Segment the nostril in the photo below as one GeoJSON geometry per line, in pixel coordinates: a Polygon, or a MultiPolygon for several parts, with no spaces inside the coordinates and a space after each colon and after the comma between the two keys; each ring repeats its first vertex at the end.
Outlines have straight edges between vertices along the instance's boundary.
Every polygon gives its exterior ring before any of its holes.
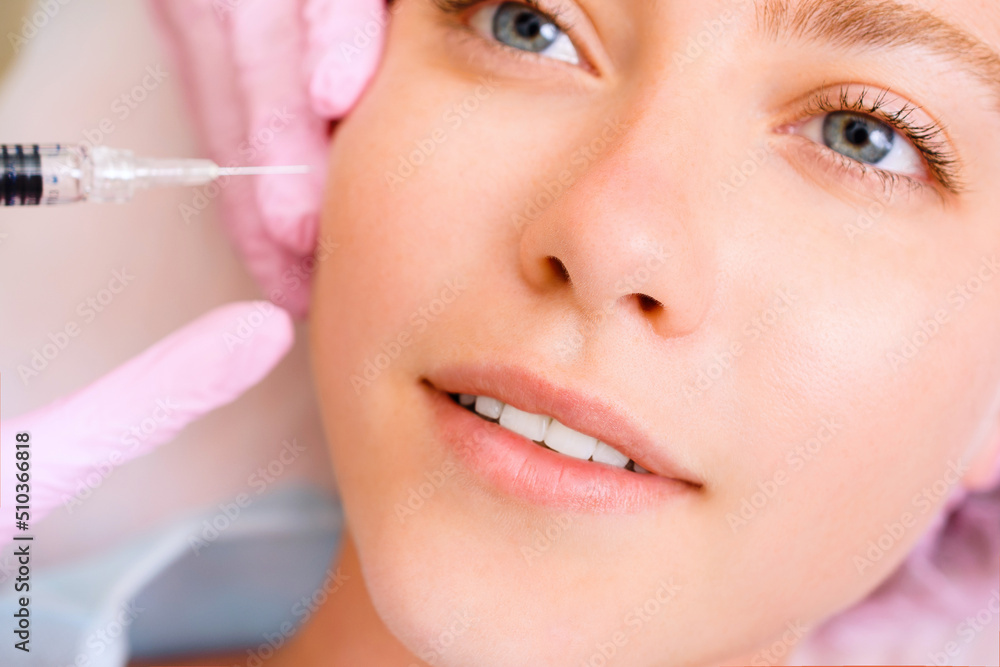
{"type": "Polygon", "coordinates": [[[644,294],[639,294],[638,299],[640,307],[644,312],[649,312],[663,306],[662,303],[655,299],[644,294]]]}
{"type": "Polygon", "coordinates": [[[555,273],[568,283],[571,281],[568,271],[562,261],[553,256],[549,256],[547,259],[552,268],[555,273]]]}

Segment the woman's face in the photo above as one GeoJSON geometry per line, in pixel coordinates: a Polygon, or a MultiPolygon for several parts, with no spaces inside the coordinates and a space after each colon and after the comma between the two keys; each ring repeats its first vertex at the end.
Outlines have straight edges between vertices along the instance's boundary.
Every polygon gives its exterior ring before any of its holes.
{"type": "MultiPolygon", "coordinates": [[[[669,1],[538,0],[538,6],[401,0],[394,9],[384,62],[362,101],[335,136],[322,236],[339,246],[318,270],[312,315],[316,375],[336,474],[370,594],[385,623],[413,652],[436,664],[705,665],[734,660],[776,662],[816,623],[866,596],[904,559],[956,484],[971,484],[992,466],[1000,375],[1000,190],[999,62],[989,49],[1000,44],[1000,11],[982,2],[669,1]],[[450,393],[478,394],[557,419],[578,434],[547,426],[556,453],[458,406],[450,393]],[[649,470],[649,475],[588,460],[596,436],[649,470]]],[[[522,416],[527,428],[541,428],[546,420],[522,416]]]]}

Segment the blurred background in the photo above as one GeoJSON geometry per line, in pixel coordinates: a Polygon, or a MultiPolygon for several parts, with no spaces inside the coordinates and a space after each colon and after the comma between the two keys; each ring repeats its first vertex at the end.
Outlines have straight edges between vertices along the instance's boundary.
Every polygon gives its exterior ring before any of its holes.
{"type": "MultiPolygon", "coordinates": [[[[215,201],[186,221],[180,207],[191,206],[199,191],[194,188],[168,188],[138,193],[132,202],[0,209],[0,350],[1,419],[23,414],[81,389],[197,317],[222,304],[260,298],[260,290],[245,269],[223,228],[215,201]],[[32,356],[71,322],[81,331],[36,377],[24,378],[17,369],[31,366],[32,356]],[[106,289],[117,271],[133,276],[130,284],[95,314],[79,306],[106,289]]],[[[204,157],[175,72],[144,3],[133,0],[51,0],[34,4],[26,0],[0,0],[0,143],[92,142],[155,157],[204,157]],[[150,69],[166,74],[151,86],[150,69]]],[[[247,490],[250,475],[273,460],[287,439],[307,443],[308,449],[272,486],[306,481],[332,491],[332,477],[314,399],[303,331],[300,323],[295,348],[270,376],[240,399],[190,426],[176,441],[111,473],[81,504],[58,511],[37,525],[47,546],[38,559],[47,564],[100,551],[194,508],[211,507],[247,490]]]]}
{"type": "MultiPolygon", "coordinates": [[[[269,376],[238,400],[192,424],[174,441],[111,472],[32,527],[37,548],[33,556],[33,620],[48,606],[49,620],[64,624],[38,634],[68,641],[65,624],[97,623],[101,613],[114,613],[114,600],[101,598],[129,568],[135,567],[182,522],[198,525],[240,494],[249,494],[254,502],[218,541],[215,561],[190,549],[184,537],[168,558],[191,557],[198,569],[146,587],[147,610],[131,626],[133,643],[151,649],[181,643],[163,632],[167,620],[185,620],[171,604],[171,592],[192,581],[207,595],[206,605],[226,597],[211,588],[232,572],[231,585],[246,592],[225,599],[236,611],[212,612],[214,618],[232,618],[234,629],[250,631],[241,641],[258,643],[261,630],[277,627],[291,606],[278,596],[313,589],[330,563],[335,535],[332,474],[313,392],[303,323],[298,324],[296,346],[269,376]],[[282,560],[302,565],[300,582],[272,581],[272,590],[254,592],[249,585],[282,560]],[[253,531],[269,536],[263,542],[286,549],[282,555],[245,544],[224,550],[221,544],[253,531]],[[306,449],[286,465],[279,458],[286,443],[294,441],[306,449]],[[269,599],[272,616],[238,619],[239,610],[264,609],[269,599]],[[87,563],[98,569],[81,576],[76,569],[87,563]],[[261,471],[270,471],[266,488],[260,490],[261,471]]],[[[260,290],[245,269],[224,230],[214,200],[187,221],[180,210],[201,194],[191,187],[140,192],[130,204],[88,204],[0,209],[0,420],[28,413],[89,385],[166,336],[219,305],[260,298],[260,290]],[[81,331],[37,376],[25,378],[18,372],[70,322],[81,331]],[[79,306],[107,290],[116,271],[133,276],[128,285],[94,315],[84,315],[79,306]]],[[[143,0],[0,0],[0,143],[92,143],[130,150],[152,157],[204,157],[179,80],[143,0]]],[[[0,608],[6,609],[16,563],[11,545],[0,550],[0,608]]],[[[74,664],[73,652],[45,662],[8,661],[0,650],[0,664],[74,664]]],[[[199,639],[199,619],[175,631],[199,639]]],[[[161,557],[148,573],[170,562],[161,557]]]]}
{"type": "MultiPolygon", "coordinates": [[[[0,34],[16,33],[20,27],[20,23],[23,16],[30,4],[29,0],[5,0],[0,5],[0,34]]],[[[15,56],[13,49],[5,48],[0,51],[0,78],[5,73],[10,62],[15,56]]]]}

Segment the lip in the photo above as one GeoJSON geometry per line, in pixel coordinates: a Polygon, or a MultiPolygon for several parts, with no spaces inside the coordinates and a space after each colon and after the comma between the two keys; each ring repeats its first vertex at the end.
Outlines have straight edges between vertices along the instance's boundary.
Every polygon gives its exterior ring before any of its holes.
{"type": "Polygon", "coordinates": [[[608,401],[560,386],[526,369],[495,365],[448,366],[429,375],[422,381],[432,403],[440,438],[448,443],[466,466],[497,490],[545,507],[600,513],[634,513],[659,505],[670,499],[691,494],[703,485],[694,475],[670,459],[664,448],[608,401]],[[569,457],[547,449],[460,406],[447,395],[456,393],[491,396],[524,411],[551,416],[570,428],[598,438],[634,460],[653,474],[640,474],[620,468],[569,457]]]}

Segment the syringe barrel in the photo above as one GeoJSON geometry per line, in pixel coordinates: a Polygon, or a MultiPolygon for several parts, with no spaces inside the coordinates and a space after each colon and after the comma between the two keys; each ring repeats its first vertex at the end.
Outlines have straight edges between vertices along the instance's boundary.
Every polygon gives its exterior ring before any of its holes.
{"type": "Polygon", "coordinates": [[[2,166],[0,177],[0,205],[9,206],[45,205],[76,202],[85,199],[85,192],[82,186],[87,160],[86,150],[82,147],[53,144],[44,145],[32,144],[0,144],[0,159],[2,166]]]}
{"type": "Polygon", "coordinates": [[[207,183],[218,177],[219,169],[215,163],[202,159],[163,159],[137,158],[132,151],[99,146],[53,144],[41,145],[0,144],[3,172],[0,181],[0,204],[9,206],[62,204],[82,201],[103,202],[126,202],[131,200],[137,189],[167,186],[189,186],[207,183]]]}
{"type": "Polygon", "coordinates": [[[0,201],[7,206],[30,205],[52,205],[84,201],[107,202],[126,202],[131,200],[137,187],[148,187],[160,172],[148,167],[146,163],[156,166],[157,160],[137,160],[131,151],[98,146],[55,144],[9,144],[0,146],[0,155],[4,171],[0,183],[0,201]],[[151,170],[154,178],[148,177],[151,170]]]}
{"type": "Polygon", "coordinates": [[[222,169],[209,159],[179,159],[137,158],[132,151],[99,146],[55,144],[0,144],[0,205],[11,206],[64,204],[83,201],[100,202],[126,202],[131,200],[137,189],[173,186],[193,186],[209,183],[223,175],[254,175],[264,173],[308,173],[308,167],[241,167],[222,169]]]}

